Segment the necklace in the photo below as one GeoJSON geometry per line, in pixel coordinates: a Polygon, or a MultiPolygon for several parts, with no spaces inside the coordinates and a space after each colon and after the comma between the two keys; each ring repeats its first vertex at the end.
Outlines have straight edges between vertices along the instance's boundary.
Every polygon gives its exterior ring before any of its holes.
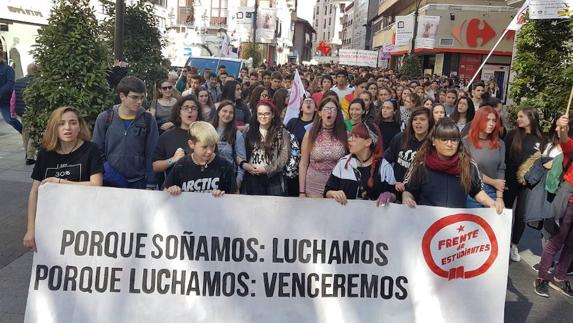
{"type": "Polygon", "coordinates": [[[364,160],[360,160],[357,155],[356,157],[360,164],[360,166],[362,166],[366,163],[372,158],[373,152],[370,152],[370,155],[364,160]]]}
{"type": "Polygon", "coordinates": [[[80,140],[78,139],[70,151],[66,153],[63,148],[62,146],[60,149],[64,155],[67,155],[73,152],[78,146],[80,142],[80,140]]]}
{"type": "Polygon", "coordinates": [[[192,161],[197,165],[201,167],[201,172],[204,172],[206,168],[207,168],[209,163],[214,159],[214,157],[210,160],[206,162],[204,163],[206,164],[202,164],[196,161],[195,157],[194,159],[194,155],[192,152],[191,157],[192,161]]]}

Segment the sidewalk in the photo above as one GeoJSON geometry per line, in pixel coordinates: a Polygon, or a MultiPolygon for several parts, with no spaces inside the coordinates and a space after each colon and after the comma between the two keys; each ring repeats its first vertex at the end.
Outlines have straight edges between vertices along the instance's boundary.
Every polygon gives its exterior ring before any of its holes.
{"type": "Polygon", "coordinates": [[[23,322],[32,261],[32,253],[23,248],[21,241],[25,232],[26,220],[27,198],[30,188],[31,181],[30,176],[33,166],[25,166],[25,152],[22,146],[22,140],[20,135],[0,118],[0,203],[2,207],[0,213],[0,323],[23,322]]]}

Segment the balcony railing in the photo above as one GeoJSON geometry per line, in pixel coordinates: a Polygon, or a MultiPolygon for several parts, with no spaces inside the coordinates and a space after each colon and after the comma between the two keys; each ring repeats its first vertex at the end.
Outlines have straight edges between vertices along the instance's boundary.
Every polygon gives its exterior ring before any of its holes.
{"type": "Polygon", "coordinates": [[[213,27],[223,27],[227,26],[227,17],[210,17],[210,26],[213,27]]]}

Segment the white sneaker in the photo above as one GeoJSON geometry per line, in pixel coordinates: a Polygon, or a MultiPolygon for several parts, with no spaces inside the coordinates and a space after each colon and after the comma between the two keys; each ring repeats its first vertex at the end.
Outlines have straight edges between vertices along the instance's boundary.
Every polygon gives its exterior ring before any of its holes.
{"type": "Polygon", "coordinates": [[[512,243],[510,250],[510,259],[515,262],[519,262],[521,259],[521,257],[520,257],[517,245],[513,244],[512,243]]]}

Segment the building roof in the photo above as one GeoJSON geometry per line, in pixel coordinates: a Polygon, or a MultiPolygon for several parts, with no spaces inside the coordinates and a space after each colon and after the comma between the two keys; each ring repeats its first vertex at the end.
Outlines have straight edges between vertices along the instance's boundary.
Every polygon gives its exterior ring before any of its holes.
{"type": "Polygon", "coordinates": [[[307,29],[311,30],[312,33],[316,33],[316,31],[308,21],[299,17],[295,17],[294,20],[295,23],[300,23],[304,24],[307,29]]]}

